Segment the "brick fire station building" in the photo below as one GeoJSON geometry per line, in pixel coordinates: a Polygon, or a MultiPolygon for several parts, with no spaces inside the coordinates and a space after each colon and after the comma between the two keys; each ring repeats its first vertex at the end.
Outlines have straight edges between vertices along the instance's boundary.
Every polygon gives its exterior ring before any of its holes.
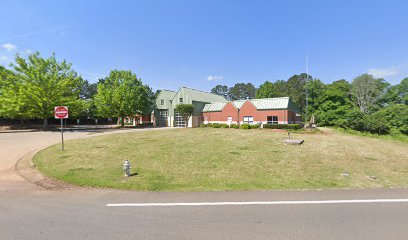
{"type": "Polygon", "coordinates": [[[203,123],[214,123],[241,124],[245,123],[252,124],[280,124],[297,123],[301,121],[301,111],[288,97],[227,101],[224,97],[210,93],[184,87],[181,87],[177,92],[166,90],[161,91],[156,100],[156,108],[153,112],[152,120],[155,126],[162,127],[186,127],[197,127],[203,123]],[[190,117],[188,124],[183,119],[175,110],[176,106],[182,103],[192,104],[194,107],[193,117],[190,117]]]}

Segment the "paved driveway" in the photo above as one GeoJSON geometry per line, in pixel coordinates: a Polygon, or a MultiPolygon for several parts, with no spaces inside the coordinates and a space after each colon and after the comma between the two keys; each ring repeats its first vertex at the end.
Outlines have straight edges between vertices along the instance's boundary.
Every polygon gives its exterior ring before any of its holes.
{"type": "MultiPolygon", "coordinates": [[[[30,152],[53,144],[60,143],[61,139],[61,135],[59,131],[4,131],[0,133],[0,192],[37,191],[42,191],[43,189],[39,188],[35,185],[28,182],[15,171],[15,165],[18,160],[26,154],[30,152]]],[[[100,129],[92,129],[88,130],[84,129],[76,130],[68,130],[64,132],[64,140],[83,138],[107,134],[111,134],[127,132],[148,131],[154,131],[163,130],[167,128],[145,129],[127,129],[123,130],[106,128],[106,129],[98,128],[100,129]]]]}

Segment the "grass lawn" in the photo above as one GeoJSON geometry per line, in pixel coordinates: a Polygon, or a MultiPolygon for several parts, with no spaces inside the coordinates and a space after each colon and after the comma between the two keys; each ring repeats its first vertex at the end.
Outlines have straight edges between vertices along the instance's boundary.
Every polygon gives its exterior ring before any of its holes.
{"type": "Polygon", "coordinates": [[[60,145],[55,145],[39,152],[34,159],[40,171],[54,178],[78,185],[149,191],[210,191],[233,190],[307,189],[350,188],[398,187],[408,187],[408,143],[397,141],[372,138],[347,134],[325,128],[323,133],[313,134],[300,134],[292,133],[292,137],[305,139],[305,143],[300,146],[284,145],[280,142],[287,137],[287,133],[263,129],[257,130],[199,128],[197,129],[171,129],[159,131],[150,131],[108,135],[65,142],[65,152],[60,151],[60,145]],[[125,159],[129,159],[132,164],[132,171],[139,174],[128,178],[123,176],[122,164],[125,159]],[[376,179],[371,179],[367,176],[376,176],[376,179]],[[349,176],[341,176],[346,171],[349,176]]]}

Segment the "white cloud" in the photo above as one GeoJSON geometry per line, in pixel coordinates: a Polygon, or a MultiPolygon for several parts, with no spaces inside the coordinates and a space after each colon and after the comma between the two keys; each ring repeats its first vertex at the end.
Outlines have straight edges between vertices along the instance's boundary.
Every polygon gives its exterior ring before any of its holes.
{"type": "Polygon", "coordinates": [[[27,49],[24,51],[26,54],[30,54],[34,52],[30,49],[27,49]]]}
{"type": "Polygon", "coordinates": [[[6,63],[10,63],[11,59],[8,57],[3,55],[1,56],[0,57],[0,62],[6,63]]]}
{"type": "Polygon", "coordinates": [[[1,46],[6,49],[8,51],[12,51],[16,49],[17,48],[16,45],[15,45],[11,43],[6,43],[1,46]]]}
{"type": "Polygon", "coordinates": [[[368,74],[372,75],[376,78],[385,78],[395,76],[399,74],[400,72],[398,67],[393,66],[389,68],[384,68],[382,69],[378,68],[374,68],[368,69],[368,74]]]}
{"type": "Polygon", "coordinates": [[[213,75],[208,75],[207,80],[210,81],[216,81],[223,80],[223,76],[213,75]]]}

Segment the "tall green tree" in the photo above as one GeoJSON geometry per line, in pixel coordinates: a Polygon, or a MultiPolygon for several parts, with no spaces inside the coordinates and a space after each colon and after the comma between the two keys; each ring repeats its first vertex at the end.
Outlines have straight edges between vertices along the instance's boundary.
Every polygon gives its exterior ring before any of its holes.
{"type": "Polygon", "coordinates": [[[84,80],[81,87],[80,96],[83,99],[91,99],[96,95],[97,91],[97,83],[90,83],[89,81],[85,80],[84,80]]]}
{"type": "Polygon", "coordinates": [[[191,104],[178,104],[176,107],[176,111],[182,116],[186,124],[186,127],[188,127],[189,118],[192,116],[194,110],[194,106],[191,104]]]}
{"type": "Polygon", "coordinates": [[[396,103],[398,103],[408,105],[408,77],[402,80],[400,84],[398,84],[396,88],[397,88],[397,99],[396,103]]]}
{"type": "Polygon", "coordinates": [[[274,83],[267,81],[264,82],[264,83],[260,85],[258,89],[256,91],[256,98],[273,98],[278,96],[280,94],[278,94],[274,85],[274,83]]]}
{"type": "MultiPolygon", "coordinates": [[[[303,112],[305,112],[306,98],[305,85],[306,87],[307,73],[303,73],[299,75],[294,75],[287,80],[286,85],[286,92],[285,92],[290,98],[302,111],[303,112]]],[[[312,76],[309,75],[309,79],[312,79],[312,76]]]]}
{"type": "Polygon", "coordinates": [[[320,105],[321,104],[320,99],[324,92],[326,87],[324,83],[318,79],[312,79],[307,82],[305,86],[307,88],[308,92],[308,109],[307,116],[311,117],[311,115],[315,113],[320,105]]]}
{"type": "Polygon", "coordinates": [[[227,85],[216,85],[215,87],[211,89],[211,93],[222,96],[226,98],[228,98],[228,91],[229,89],[227,85]]]}
{"type": "Polygon", "coordinates": [[[230,88],[228,93],[229,97],[231,100],[248,99],[252,99],[255,97],[256,89],[254,85],[250,83],[244,84],[246,83],[237,83],[232,87],[230,88]]]}
{"type": "Polygon", "coordinates": [[[351,92],[355,100],[356,105],[358,106],[363,113],[369,113],[374,108],[376,104],[384,94],[389,84],[383,79],[379,78],[375,78],[371,75],[367,74],[363,74],[363,75],[356,77],[351,84],[351,92]]]}
{"type": "Polygon", "coordinates": [[[320,96],[317,100],[317,110],[315,111],[317,120],[319,125],[328,126],[333,126],[337,124],[341,119],[345,119],[346,114],[350,111],[354,109],[354,105],[352,101],[350,92],[351,88],[351,84],[343,79],[326,85],[320,96]]]}
{"type": "Polygon", "coordinates": [[[397,104],[403,104],[408,105],[408,78],[405,78],[398,84],[394,86],[391,86],[380,100],[382,104],[382,105],[397,104]]]}
{"type": "Polygon", "coordinates": [[[276,95],[276,97],[284,97],[288,96],[288,93],[287,84],[285,80],[277,80],[277,81],[273,83],[275,89],[276,95]]]}
{"type": "Polygon", "coordinates": [[[94,96],[96,95],[97,91],[97,83],[90,83],[89,81],[85,80],[84,80],[82,84],[80,94],[81,104],[80,108],[81,110],[77,115],[78,118],[85,119],[94,119],[96,116],[96,108],[94,100],[94,96]]]}
{"type": "Polygon", "coordinates": [[[391,129],[396,129],[408,133],[408,105],[402,104],[392,104],[390,105],[385,107],[371,114],[373,119],[384,119],[383,122],[385,122],[387,126],[391,129]]]}
{"type": "Polygon", "coordinates": [[[17,78],[15,74],[11,71],[0,65],[0,117],[14,119],[18,119],[23,120],[30,117],[27,111],[28,103],[26,97],[25,99],[23,93],[24,91],[24,86],[21,82],[21,79],[17,78]]]}
{"type": "Polygon", "coordinates": [[[72,65],[65,60],[58,62],[54,53],[48,58],[42,58],[38,51],[36,53],[29,55],[27,59],[21,57],[17,54],[13,67],[16,77],[17,84],[21,90],[19,105],[25,110],[22,117],[31,118],[38,118],[43,119],[43,128],[47,128],[48,122],[48,118],[52,116],[54,107],[59,105],[70,106],[70,115],[75,115],[80,111],[81,103],[79,98],[83,80],[75,71],[71,69],[72,65]]]}
{"type": "Polygon", "coordinates": [[[110,72],[109,76],[104,79],[99,81],[97,94],[95,96],[95,102],[98,111],[98,115],[102,117],[116,117],[121,118],[121,125],[124,126],[124,118],[127,116],[133,116],[137,114],[147,114],[151,105],[151,99],[149,99],[149,88],[143,85],[142,81],[138,79],[136,75],[130,71],[120,70],[114,70],[110,72]]]}

